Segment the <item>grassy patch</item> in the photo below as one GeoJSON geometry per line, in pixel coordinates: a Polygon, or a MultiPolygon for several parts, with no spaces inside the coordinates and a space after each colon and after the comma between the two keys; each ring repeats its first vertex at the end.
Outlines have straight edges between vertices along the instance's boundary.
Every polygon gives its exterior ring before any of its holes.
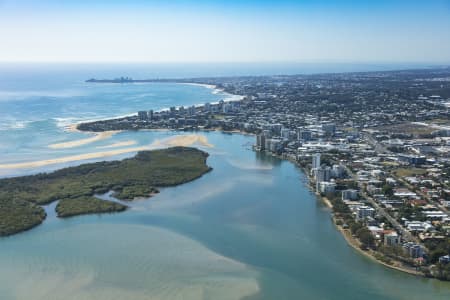
{"type": "Polygon", "coordinates": [[[392,125],[379,127],[377,128],[378,130],[383,131],[400,134],[405,134],[409,135],[410,134],[417,137],[423,135],[428,135],[435,131],[437,129],[431,128],[433,127],[423,125],[410,123],[406,123],[392,125]]]}
{"type": "Polygon", "coordinates": [[[422,175],[426,173],[427,172],[426,169],[418,168],[399,168],[393,171],[398,177],[406,177],[411,176],[422,175]]]}

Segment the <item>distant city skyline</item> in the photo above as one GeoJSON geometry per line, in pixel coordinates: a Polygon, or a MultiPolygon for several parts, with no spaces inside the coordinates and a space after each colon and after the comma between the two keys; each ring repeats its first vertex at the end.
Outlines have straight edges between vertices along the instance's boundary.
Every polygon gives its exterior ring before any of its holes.
{"type": "Polygon", "coordinates": [[[113,1],[97,0],[87,1],[23,0],[0,0],[0,62],[151,62],[290,62],[417,63],[450,64],[450,0],[422,1],[351,1],[321,0],[291,1],[287,0],[199,1],[185,0],[163,1],[113,1]]]}

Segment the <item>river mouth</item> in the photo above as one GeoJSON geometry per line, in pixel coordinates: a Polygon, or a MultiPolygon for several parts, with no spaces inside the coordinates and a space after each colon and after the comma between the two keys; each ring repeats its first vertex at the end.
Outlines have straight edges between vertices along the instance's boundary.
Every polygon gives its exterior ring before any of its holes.
{"type": "MultiPolygon", "coordinates": [[[[330,219],[330,211],[318,201],[308,188],[305,175],[291,163],[250,151],[248,145],[254,141],[252,136],[223,134],[219,132],[204,132],[205,137],[215,148],[205,148],[210,154],[207,163],[214,169],[197,180],[179,186],[161,189],[161,193],[148,199],[132,202],[129,210],[120,214],[81,216],[63,220],[51,217],[40,226],[21,234],[0,240],[1,246],[0,297],[5,299],[57,299],[61,294],[66,299],[122,299],[127,296],[136,299],[147,299],[148,295],[156,299],[172,299],[182,296],[186,299],[293,299],[300,297],[326,299],[364,298],[371,299],[401,299],[414,294],[437,293],[435,299],[447,298],[450,288],[445,283],[413,277],[388,270],[359,255],[352,250],[336,230],[330,219]],[[408,285],[408,289],[401,292],[395,288],[399,284],[408,285]]],[[[144,143],[179,133],[145,131],[127,133],[125,138],[144,143]]]]}
{"type": "MultiPolygon", "coordinates": [[[[0,239],[0,299],[101,299],[247,299],[450,299],[450,287],[448,283],[419,278],[387,269],[360,255],[350,248],[330,220],[330,211],[318,201],[308,188],[305,175],[290,162],[252,152],[251,145],[255,142],[252,136],[214,132],[198,132],[213,146],[195,145],[210,154],[207,163],[214,169],[197,180],[175,187],[161,189],[161,193],[149,199],[132,202],[130,210],[118,214],[92,215],[61,219],[50,213],[55,207],[46,207],[47,219],[40,225],[26,232],[0,239]]],[[[193,134],[167,131],[118,132],[111,136],[87,140],[91,135],[78,132],[67,132],[67,126],[80,121],[119,116],[145,110],[218,101],[227,96],[203,87],[171,84],[125,85],[88,85],[83,81],[97,74],[95,69],[83,74],[65,71],[57,74],[43,72],[24,81],[24,74],[10,74],[0,82],[3,90],[15,89],[13,97],[3,95],[0,104],[0,150],[1,164],[28,162],[62,158],[96,152],[106,152],[147,146],[158,140],[163,141],[176,135],[193,134]]],[[[64,162],[32,168],[0,169],[0,177],[24,175],[50,171],[86,162],[127,158],[135,154],[123,153],[103,158],[64,162]]],[[[108,78],[121,73],[115,71],[101,76],[108,78]]]]}

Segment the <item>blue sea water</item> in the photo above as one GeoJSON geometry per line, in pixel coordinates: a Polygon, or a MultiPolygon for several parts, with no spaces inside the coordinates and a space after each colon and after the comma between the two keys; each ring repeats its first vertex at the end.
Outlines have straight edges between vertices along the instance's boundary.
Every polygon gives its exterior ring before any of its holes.
{"type": "MultiPolygon", "coordinates": [[[[450,284],[416,277],[385,268],[360,255],[348,246],[331,222],[329,210],[322,206],[309,190],[303,173],[291,163],[252,152],[253,136],[213,132],[196,132],[206,138],[213,148],[200,144],[195,145],[210,153],[208,163],[214,170],[197,180],[180,186],[164,189],[156,197],[131,203],[131,209],[121,214],[83,216],[60,220],[53,214],[54,204],[46,208],[49,215],[42,225],[24,233],[0,239],[0,299],[271,299],[450,299],[450,284]]],[[[173,84],[88,84],[83,81],[91,77],[111,78],[124,75],[139,78],[158,76],[171,77],[207,76],[218,74],[191,67],[177,72],[175,67],[154,66],[153,71],[144,68],[121,66],[74,67],[73,66],[23,66],[0,70],[0,176],[36,173],[91,160],[24,168],[1,168],[8,163],[30,162],[97,152],[146,146],[181,135],[194,134],[160,131],[121,132],[101,140],[75,147],[55,149],[48,145],[85,139],[91,135],[66,131],[66,126],[77,121],[124,115],[143,109],[158,109],[166,107],[216,101],[230,96],[203,87],[173,84]]],[[[133,156],[131,152],[104,158],[112,159],[133,156]]],[[[219,71],[225,73],[232,75],[231,71],[219,71]]]]}

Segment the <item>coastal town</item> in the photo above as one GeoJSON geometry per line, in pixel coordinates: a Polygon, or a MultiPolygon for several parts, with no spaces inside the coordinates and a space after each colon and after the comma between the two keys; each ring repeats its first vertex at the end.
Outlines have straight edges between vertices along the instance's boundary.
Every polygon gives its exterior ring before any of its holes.
{"type": "Polygon", "coordinates": [[[110,80],[91,79],[87,82],[128,84],[148,82],[189,83],[205,85],[229,94],[242,96],[238,100],[183,107],[172,107],[166,110],[155,111],[148,108],[132,116],[78,124],[78,130],[97,132],[114,130],[168,129],[185,131],[202,130],[214,130],[255,134],[254,150],[292,161],[304,170],[310,179],[311,188],[332,210],[333,221],[349,243],[357,250],[387,266],[413,274],[450,281],[450,68],[335,74],[276,76],[194,78],[179,80],[136,80],[126,77],[110,80]]]}

